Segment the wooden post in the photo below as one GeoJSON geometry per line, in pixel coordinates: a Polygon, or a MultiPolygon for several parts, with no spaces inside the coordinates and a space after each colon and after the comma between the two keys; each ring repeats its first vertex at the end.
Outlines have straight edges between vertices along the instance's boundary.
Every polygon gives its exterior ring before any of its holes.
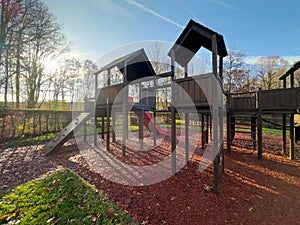
{"type": "Polygon", "coordinates": [[[205,140],[204,138],[205,132],[205,128],[204,124],[205,126],[204,121],[204,114],[201,114],[201,134],[202,132],[201,139],[201,145],[203,150],[204,148],[205,142],[204,144],[205,140]]]}
{"type": "Polygon", "coordinates": [[[291,114],[290,117],[290,142],[289,157],[292,160],[294,160],[294,142],[295,144],[294,139],[294,114],[291,114]]]}
{"type": "Polygon", "coordinates": [[[227,153],[230,154],[231,152],[232,137],[231,133],[232,135],[231,127],[232,117],[229,111],[227,114],[227,153]]]}
{"type": "Polygon", "coordinates": [[[154,101],[155,101],[154,103],[155,109],[153,113],[154,121],[153,120],[154,129],[153,134],[154,148],[156,145],[156,138],[157,132],[156,127],[157,123],[156,116],[157,118],[156,108],[157,110],[156,101],[156,91],[157,83],[157,79],[155,79],[154,82],[154,95],[155,93],[154,101]]]}
{"type": "Polygon", "coordinates": [[[154,118],[154,136],[153,138],[154,144],[155,147],[157,143],[156,142],[157,129],[156,131],[157,119],[156,118],[157,114],[156,111],[153,112],[154,116],[153,114],[154,118]]]}
{"type": "MultiPolygon", "coordinates": [[[[190,161],[189,160],[189,114],[187,111],[185,114],[185,148],[186,158],[186,162],[190,161]]],[[[186,65],[184,70],[185,74],[185,78],[188,77],[188,65],[186,65]]]]}
{"type": "Polygon", "coordinates": [[[106,135],[107,133],[106,142],[106,147],[107,151],[110,151],[110,111],[109,104],[109,100],[107,97],[107,102],[106,115],[107,113],[106,118],[106,135]]]}
{"type": "Polygon", "coordinates": [[[187,113],[189,112],[185,113],[185,148],[186,158],[186,162],[190,161],[189,160],[189,113],[187,113]]]}
{"type": "Polygon", "coordinates": [[[283,114],[282,117],[282,126],[283,124],[282,129],[282,153],[285,154],[287,149],[287,145],[285,144],[287,144],[286,139],[286,114],[283,114]]]}
{"type": "Polygon", "coordinates": [[[262,114],[261,97],[261,89],[259,89],[258,94],[258,105],[257,122],[257,135],[258,143],[257,141],[258,153],[257,151],[258,160],[262,160],[262,114]]]}
{"type": "Polygon", "coordinates": [[[256,117],[251,117],[251,136],[253,144],[253,148],[256,149],[256,117]]]}
{"type": "Polygon", "coordinates": [[[290,84],[291,88],[294,88],[294,73],[293,71],[290,75],[290,84]]]}
{"type": "Polygon", "coordinates": [[[139,138],[140,148],[142,151],[143,147],[143,126],[144,112],[143,110],[139,110],[139,138]]]}
{"type": "MultiPolygon", "coordinates": [[[[95,111],[94,115],[95,113],[94,122],[94,145],[97,146],[97,135],[98,137],[97,128],[97,113],[96,111],[97,107],[95,107],[95,111]]],[[[98,73],[94,73],[95,77],[95,88],[94,92],[95,96],[95,101],[97,104],[98,90],[98,73]]]]}
{"type": "Polygon", "coordinates": [[[107,86],[110,86],[111,84],[111,76],[110,78],[111,73],[111,69],[108,69],[107,72],[107,86]]]}
{"type": "Polygon", "coordinates": [[[209,138],[211,137],[210,132],[209,130],[211,125],[210,124],[211,119],[210,121],[210,116],[208,113],[206,116],[206,134],[205,132],[206,138],[205,136],[206,140],[206,144],[208,144],[209,138]]]}
{"type": "Polygon", "coordinates": [[[171,139],[172,157],[172,173],[175,174],[176,172],[176,132],[176,115],[174,103],[174,83],[176,79],[176,77],[175,72],[176,74],[175,65],[175,55],[173,50],[172,49],[171,56],[171,63],[172,79],[171,88],[172,92],[171,113],[171,139]]]}
{"type": "Polygon", "coordinates": [[[95,91],[94,89],[95,93],[95,101],[97,101],[98,93],[98,73],[94,73],[95,77],[95,91]]]}
{"type": "Polygon", "coordinates": [[[84,123],[84,142],[86,142],[87,138],[87,125],[85,121],[84,123]]]}
{"type": "Polygon", "coordinates": [[[128,90],[127,73],[127,62],[125,61],[124,65],[123,78],[125,85],[124,89],[123,104],[123,127],[122,132],[123,130],[122,137],[122,155],[125,156],[126,154],[126,140],[128,137],[128,111],[127,107],[128,99],[128,90]]]}
{"type": "MultiPolygon", "coordinates": [[[[219,144],[219,125],[218,121],[219,117],[219,110],[218,99],[217,90],[213,87],[212,94],[212,108],[213,106],[211,118],[212,120],[211,128],[214,153],[215,158],[213,162],[214,166],[214,192],[219,195],[219,178],[220,172],[219,161],[220,157],[219,144]]],[[[212,40],[212,70],[216,80],[218,79],[217,58],[217,39],[216,35],[213,35],[212,40]]],[[[216,84],[212,87],[217,86],[217,82],[216,84]]]]}
{"type": "Polygon", "coordinates": [[[221,56],[219,56],[219,75],[221,82],[222,80],[222,86],[223,84],[223,57],[221,56]]]}
{"type": "Polygon", "coordinates": [[[116,127],[115,128],[116,124],[116,120],[115,122],[116,118],[116,116],[114,112],[111,116],[112,118],[112,139],[114,143],[116,140],[116,135],[115,131],[116,127]]]}
{"type": "Polygon", "coordinates": [[[101,135],[102,139],[104,139],[105,127],[105,121],[104,116],[102,116],[101,127],[101,135]]]}
{"type": "Polygon", "coordinates": [[[97,116],[95,112],[94,123],[94,145],[97,146],[97,135],[98,137],[97,128],[97,116]]]}
{"type": "Polygon", "coordinates": [[[231,116],[231,124],[230,122],[231,126],[231,143],[234,139],[235,135],[235,124],[236,118],[233,116],[231,116]]]}

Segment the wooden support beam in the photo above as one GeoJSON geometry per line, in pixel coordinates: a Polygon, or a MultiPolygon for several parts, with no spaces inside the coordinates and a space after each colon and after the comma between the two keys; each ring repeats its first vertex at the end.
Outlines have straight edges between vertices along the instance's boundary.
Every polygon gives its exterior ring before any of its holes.
{"type": "Polygon", "coordinates": [[[261,89],[259,89],[258,94],[258,106],[257,123],[257,136],[258,142],[257,140],[258,153],[257,151],[258,160],[262,160],[262,116],[261,99],[261,89]]]}
{"type": "MultiPolygon", "coordinates": [[[[213,163],[214,165],[214,192],[217,194],[219,194],[220,172],[219,161],[219,153],[220,155],[219,146],[219,135],[218,137],[219,129],[219,125],[218,120],[220,115],[219,114],[218,100],[217,89],[213,88],[212,93],[212,122],[211,126],[214,156],[215,156],[213,163]]],[[[217,39],[216,35],[213,35],[212,40],[212,71],[217,81],[218,77],[217,48],[217,39]]],[[[216,88],[216,83],[212,86],[216,88]]],[[[213,83],[215,82],[214,80],[213,83]]]]}
{"type": "MultiPolygon", "coordinates": [[[[189,113],[185,113],[185,151],[186,159],[186,163],[189,162],[189,113]]],[[[185,74],[185,78],[188,77],[188,65],[186,65],[184,69],[185,74]]]]}
{"type": "Polygon", "coordinates": [[[294,137],[294,114],[291,114],[290,117],[290,142],[289,157],[292,160],[294,160],[294,142],[295,144],[294,137]]]}
{"type": "Polygon", "coordinates": [[[153,137],[154,145],[155,147],[157,143],[156,143],[157,129],[156,130],[157,122],[157,117],[156,119],[157,115],[156,111],[155,110],[153,114],[154,120],[154,132],[153,137]]]}
{"type": "Polygon", "coordinates": [[[232,116],[231,117],[231,142],[234,140],[235,136],[235,128],[236,122],[235,124],[236,118],[232,116]]]}
{"type": "Polygon", "coordinates": [[[222,80],[222,86],[223,84],[223,57],[221,56],[219,56],[219,75],[221,82],[222,80]]]}
{"type": "Polygon", "coordinates": [[[107,72],[107,86],[111,86],[111,69],[108,69],[107,72]]]}
{"type": "Polygon", "coordinates": [[[185,148],[186,162],[189,162],[189,113],[185,113],[185,148]]]}
{"type": "Polygon", "coordinates": [[[127,71],[127,61],[124,62],[123,79],[125,86],[123,89],[124,90],[123,103],[123,119],[122,136],[122,155],[125,156],[126,154],[126,141],[128,137],[128,111],[127,107],[128,103],[128,88],[127,71]]]}
{"type": "Polygon", "coordinates": [[[232,115],[229,113],[227,113],[227,153],[230,154],[231,152],[232,138],[232,134],[231,136],[232,132],[231,129],[232,115]]]}
{"type": "Polygon", "coordinates": [[[253,144],[253,148],[256,149],[256,117],[251,117],[251,136],[253,144]]]}
{"type": "Polygon", "coordinates": [[[110,151],[110,113],[109,100],[107,97],[107,103],[106,114],[107,112],[106,121],[106,136],[107,134],[106,141],[106,147],[107,151],[110,151]]]}
{"type": "Polygon", "coordinates": [[[290,75],[290,84],[291,88],[294,88],[294,73],[293,71],[290,75]]]}
{"type": "Polygon", "coordinates": [[[143,128],[144,112],[141,110],[139,110],[139,136],[140,150],[144,149],[143,148],[143,140],[144,136],[143,132],[143,128]]]}
{"type": "Polygon", "coordinates": [[[84,125],[84,142],[88,141],[87,140],[87,125],[85,120],[84,125]]]}
{"type": "MultiPolygon", "coordinates": [[[[174,103],[173,95],[172,94],[171,114],[171,140],[172,158],[172,173],[175,174],[176,172],[176,132],[176,115],[174,103]]],[[[171,56],[171,62],[172,80],[172,86],[171,84],[172,93],[174,93],[174,83],[176,79],[175,59],[175,55],[173,50],[172,49],[171,56]]]]}
{"type": "Polygon", "coordinates": [[[201,134],[202,132],[201,139],[201,143],[202,149],[204,149],[205,143],[205,127],[204,114],[201,114],[201,134]]]}
{"type": "Polygon", "coordinates": [[[212,131],[213,133],[213,128],[212,115],[210,115],[209,118],[210,122],[209,120],[210,135],[211,141],[213,137],[212,131]]]}
{"type": "Polygon", "coordinates": [[[116,135],[115,131],[116,127],[115,128],[116,124],[116,114],[114,113],[111,115],[112,119],[112,139],[114,143],[116,140],[116,135]]]}
{"type": "Polygon", "coordinates": [[[102,116],[101,125],[101,135],[102,139],[104,139],[105,125],[105,121],[104,116],[102,116]]]}
{"type": "Polygon", "coordinates": [[[286,114],[283,114],[282,117],[282,126],[283,124],[282,129],[282,153],[285,154],[287,149],[286,134],[287,127],[286,126],[286,114]]]}
{"type": "Polygon", "coordinates": [[[94,121],[94,145],[97,146],[97,140],[98,136],[97,129],[97,118],[95,114],[94,121]]]}
{"type": "MultiPolygon", "coordinates": [[[[156,141],[157,131],[156,127],[157,123],[157,114],[155,110],[153,113],[154,120],[153,118],[154,122],[153,120],[154,126],[153,136],[154,148],[156,145],[156,141]]],[[[154,82],[154,93],[155,97],[154,99],[155,103],[154,104],[155,108],[157,108],[156,103],[156,98],[157,92],[156,94],[157,83],[157,79],[155,79],[154,82]]]]}

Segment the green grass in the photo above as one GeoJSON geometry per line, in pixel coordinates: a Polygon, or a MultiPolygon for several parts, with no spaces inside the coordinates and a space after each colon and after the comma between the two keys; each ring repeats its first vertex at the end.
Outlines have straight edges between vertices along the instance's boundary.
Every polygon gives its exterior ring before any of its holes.
{"type": "MultiPolygon", "coordinates": [[[[282,136],[282,130],[280,129],[266,128],[262,128],[263,135],[264,134],[269,134],[273,135],[282,136]]],[[[287,132],[287,136],[289,133],[290,132],[287,132]]]]}
{"type": "Polygon", "coordinates": [[[44,143],[50,140],[55,137],[57,133],[47,133],[49,134],[45,134],[37,136],[29,137],[31,136],[26,137],[20,136],[22,137],[15,138],[10,140],[6,142],[6,147],[14,147],[25,146],[38,143],[44,143]]]}
{"type": "Polygon", "coordinates": [[[123,211],[94,189],[90,185],[69,169],[63,169],[39,181],[32,181],[19,186],[8,192],[4,192],[0,193],[0,224],[69,224],[138,224],[123,211]]]}
{"type": "MultiPolygon", "coordinates": [[[[265,134],[275,135],[278,136],[282,136],[282,131],[281,129],[267,128],[263,127],[262,129],[262,133],[265,134]]],[[[248,128],[236,128],[235,130],[238,132],[250,132],[250,129],[248,128]]],[[[287,134],[289,133],[288,131],[287,134]]],[[[226,132],[226,129],[225,130],[226,132]]]]}

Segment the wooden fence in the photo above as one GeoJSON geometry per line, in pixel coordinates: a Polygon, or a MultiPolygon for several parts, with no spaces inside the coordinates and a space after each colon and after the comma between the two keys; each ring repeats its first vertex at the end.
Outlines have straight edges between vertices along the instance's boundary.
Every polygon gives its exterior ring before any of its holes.
{"type": "Polygon", "coordinates": [[[72,120],[72,111],[43,110],[10,110],[1,113],[0,124],[0,143],[4,143],[9,140],[15,138],[19,137],[36,136],[43,134],[60,131],[72,120]]]}

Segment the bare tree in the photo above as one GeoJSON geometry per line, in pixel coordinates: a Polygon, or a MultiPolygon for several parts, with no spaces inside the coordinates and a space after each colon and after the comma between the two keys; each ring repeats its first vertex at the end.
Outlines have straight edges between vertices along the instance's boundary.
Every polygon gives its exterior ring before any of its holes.
{"type": "MultiPolygon", "coordinates": [[[[14,74],[14,70],[15,70],[13,62],[15,58],[14,51],[17,42],[18,34],[21,29],[26,22],[27,21],[26,16],[27,9],[29,4],[32,0],[26,0],[22,1],[16,0],[0,0],[0,10],[1,8],[0,15],[0,87],[4,84],[4,95],[5,105],[7,102],[7,97],[9,85],[9,80],[14,74]]],[[[12,90],[12,86],[10,84],[11,88],[12,90]]]]}
{"type": "Polygon", "coordinates": [[[82,87],[83,91],[83,97],[91,97],[94,95],[95,81],[95,77],[93,73],[93,72],[97,70],[97,65],[92,61],[87,59],[87,60],[84,61],[82,70],[83,76],[83,83],[82,87]]]}
{"type": "Polygon", "coordinates": [[[259,79],[261,88],[265,90],[270,90],[275,88],[279,86],[279,84],[278,77],[286,70],[288,63],[287,61],[283,59],[278,56],[265,56],[267,57],[262,57],[258,59],[256,66],[256,70],[257,76],[259,79]]]}
{"type": "Polygon", "coordinates": [[[298,71],[295,71],[294,75],[295,81],[295,87],[300,87],[300,70],[296,70],[298,71]]]}
{"type": "Polygon", "coordinates": [[[226,91],[231,92],[237,92],[242,91],[243,87],[245,84],[247,73],[247,71],[245,67],[245,58],[246,54],[242,51],[237,50],[233,49],[229,49],[228,55],[225,59],[224,64],[224,87],[226,91]]]}
{"type": "Polygon", "coordinates": [[[155,72],[158,74],[160,74],[166,72],[170,70],[170,66],[169,59],[167,56],[167,48],[161,42],[157,41],[151,45],[148,52],[149,56],[149,57],[155,72]]]}
{"type": "Polygon", "coordinates": [[[209,61],[208,57],[204,56],[200,57],[194,57],[190,62],[188,66],[188,72],[191,76],[203,74],[207,72],[209,68],[209,61]]]}
{"type": "Polygon", "coordinates": [[[27,104],[29,108],[34,108],[39,99],[41,88],[47,81],[50,77],[46,77],[44,64],[45,60],[63,53],[66,48],[66,44],[64,36],[61,33],[61,27],[55,22],[55,18],[44,3],[38,2],[34,2],[33,6],[30,9],[27,14],[28,19],[30,20],[30,24],[24,32],[24,39],[25,39],[22,51],[22,65],[24,69],[23,76],[26,84],[27,104]]]}

